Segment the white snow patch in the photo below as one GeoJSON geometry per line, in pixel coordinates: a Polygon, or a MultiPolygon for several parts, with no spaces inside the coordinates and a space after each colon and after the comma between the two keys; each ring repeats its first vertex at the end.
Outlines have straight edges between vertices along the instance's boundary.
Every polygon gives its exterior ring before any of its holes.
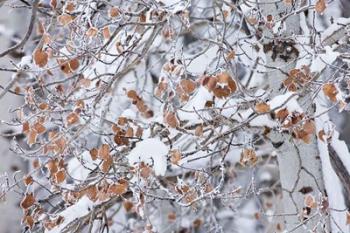
{"type": "Polygon", "coordinates": [[[136,144],[136,147],[132,150],[128,156],[129,164],[133,165],[140,162],[144,162],[148,164],[153,164],[153,169],[157,176],[164,176],[166,172],[167,168],[167,155],[169,150],[167,146],[158,138],[149,138],[151,139],[146,139],[136,144]]]}
{"type": "Polygon", "coordinates": [[[86,215],[92,210],[94,203],[87,196],[83,196],[78,202],[59,213],[57,215],[64,217],[64,219],[63,223],[62,223],[56,227],[50,230],[47,230],[44,232],[49,233],[58,233],[62,232],[65,227],[70,223],[76,219],[86,215]]]}
{"type": "Polygon", "coordinates": [[[289,112],[297,112],[302,113],[303,111],[301,107],[299,105],[297,100],[298,96],[290,97],[294,94],[290,92],[288,92],[282,95],[279,95],[275,97],[270,101],[267,103],[269,104],[271,109],[277,108],[278,107],[282,108],[286,107],[287,108],[289,112]]]}
{"type": "Polygon", "coordinates": [[[97,163],[92,160],[89,151],[84,151],[86,152],[83,152],[80,159],[79,159],[75,157],[70,160],[68,164],[67,170],[69,175],[74,179],[82,181],[86,180],[91,171],[95,169],[98,165],[97,163]]]}

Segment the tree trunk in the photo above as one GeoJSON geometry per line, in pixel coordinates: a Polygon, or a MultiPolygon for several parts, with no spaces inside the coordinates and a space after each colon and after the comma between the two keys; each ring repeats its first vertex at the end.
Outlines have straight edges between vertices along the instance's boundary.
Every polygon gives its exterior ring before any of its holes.
{"type": "MultiPolygon", "coordinates": [[[[289,232],[303,233],[313,229],[317,232],[328,232],[328,220],[317,215],[313,215],[315,210],[311,211],[308,218],[302,217],[305,195],[299,190],[312,190],[310,193],[317,199],[321,193],[323,197],[325,193],[321,169],[321,163],[318,150],[316,136],[313,136],[310,144],[306,144],[302,141],[293,139],[290,134],[286,134],[276,131],[271,131],[270,138],[272,143],[276,149],[280,173],[280,179],[283,192],[282,203],[283,208],[277,208],[283,210],[281,213],[277,212],[275,214],[283,216],[282,218],[276,218],[273,224],[280,224],[289,232]],[[285,221],[282,223],[278,221],[285,221]]],[[[266,54],[266,66],[277,68],[269,70],[266,76],[269,87],[272,91],[271,98],[283,94],[282,81],[288,77],[284,74],[295,67],[296,64],[295,59],[299,54],[294,52],[288,54],[288,46],[294,46],[292,36],[300,34],[300,19],[298,14],[288,17],[285,21],[284,33],[279,31],[274,34],[268,29],[263,29],[263,45],[271,44],[274,48],[266,54]],[[279,45],[283,50],[283,55],[288,55],[287,60],[285,57],[281,58],[278,53],[281,51],[274,51],[279,45]],[[288,40],[283,38],[288,37],[288,40]]],[[[290,6],[282,1],[276,4],[266,0],[261,0],[259,6],[265,17],[271,14],[275,20],[292,11],[290,6]]],[[[309,99],[307,95],[298,100],[300,106],[304,106],[309,99]]],[[[296,1],[294,6],[300,6],[300,1],[296,1]]],[[[270,229],[270,232],[275,232],[277,229],[270,229]]]]}

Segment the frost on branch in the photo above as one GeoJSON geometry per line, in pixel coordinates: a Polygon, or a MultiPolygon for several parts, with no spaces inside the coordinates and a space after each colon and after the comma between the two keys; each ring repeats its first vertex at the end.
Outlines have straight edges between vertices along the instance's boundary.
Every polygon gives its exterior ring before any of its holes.
{"type": "Polygon", "coordinates": [[[286,0],[273,3],[265,1],[177,1],[169,0],[139,1],[52,1],[8,2],[9,7],[18,8],[17,4],[23,4],[30,10],[31,18],[27,34],[18,44],[0,54],[4,56],[24,45],[26,54],[19,62],[1,70],[12,72],[11,82],[0,90],[0,96],[11,94],[23,96],[23,106],[12,110],[16,116],[5,124],[15,129],[11,149],[31,164],[29,172],[21,180],[7,178],[7,184],[1,184],[1,198],[13,189],[21,194],[20,207],[23,211],[22,223],[25,231],[40,232],[286,232],[347,232],[349,219],[346,182],[350,167],[347,148],[330,122],[330,110],[347,111],[350,91],[348,41],[350,20],[340,17],[339,2],[286,0]]]}

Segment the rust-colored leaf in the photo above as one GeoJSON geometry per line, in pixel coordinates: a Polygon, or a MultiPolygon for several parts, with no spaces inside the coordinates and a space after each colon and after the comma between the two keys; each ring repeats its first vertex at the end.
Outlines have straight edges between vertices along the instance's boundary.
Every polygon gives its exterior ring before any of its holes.
{"type": "Polygon", "coordinates": [[[259,102],[261,103],[257,103],[255,106],[255,108],[256,112],[261,113],[265,113],[270,111],[270,107],[267,103],[263,102],[259,102]]]}
{"type": "Polygon", "coordinates": [[[134,204],[130,201],[127,200],[123,202],[123,206],[126,211],[126,212],[130,212],[132,209],[134,205],[132,205],[134,204]]]}
{"type": "Polygon", "coordinates": [[[45,67],[48,62],[48,54],[44,51],[40,49],[36,49],[34,52],[33,57],[33,59],[36,65],[40,67],[45,67]]]}
{"type": "Polygon", "coordinates": [[[305,122],[303,126],[303,130],[308,134],[312,134],[314,133],[316,128],[315,129],[315,125],[314,121],[310,120],[309,120],[305,122]]]}
{"type": "Polygon", "coordinates": [[[95,27],[91,27],[86,31],[86,35],[89,37],[96,37],[97,33],[98,33],[98,29],[95,27]]]}
{"type": "Polygon", "coordinates": [[[46,130],[45,126],[39,122],[37,122],[33,125],[33,129],[39,134],[41,134],[45,132],[46,130]]]}
{"type": "Polygon", "coordinates": [[[111,18],[116,17],[118,17],[120,15],[120,11],[119,8],[115,7],[112,7],[109,11],[109,15],[111,18]]]}
{"type": "Polygon", "coordinates": [[[122,117],[122,116],[118,118],[118,124],[122,126],[123,126],[127,124],[128,120],[126,117],[122,117]]]}
{"type": "Polygon", "coordinates": [[[121,195],[127,192],[128,186],[128,184],[126,183],[114,183],[116,184],[111,184],[108,189],[108,193],[112,194],[113,195],[121,195]]]}
{"type": "Polygon", "coordinates": [[[316,3],[315,8],[316,12],[320,14],[323,14],[326,8],[326,1],[324,0],[318,0],[316,3]]]}
{"type": "Polygon", "coordinates": [[[170,153],[170,162],[173,164],[178,165],[179,161],[181,160],[181,156],[182,156],[180,151],[178,150],[172,150],[170,153]]]}
{"type": "Polygon", "coordinates": [[[247,148],[244,148],[241,154],[240,163],[245,166],[250,165],[255,165],[258,159],[256,155],[256,154],[255,150],[247,148]]]}
{"type": "Polygon", "coordinates": [[[346,214],[346,225],[350,225],[350,211],[347,211],[346,214]]]}
{"type": "Polygon", "coordinates": [[[103,161],[101,165],[101,171],[105,173],[106,173],[110,170],[111,164],[112,166],[113,160],[111,156],[107,159],[103,160],[103,161]]]}
{"type": "Polygon", "coordinates": [[[34,130],[30,130],[27,137],[27,144],[30,146],[36,143],[37,137],[38,135],[36,131],[34,130]]]}
{"type": "Polygon", "coordinates": [[[28,134],[28,133],[30,129],[29,121],[28,123],[27,121],[23,123],[22,126],[22,131],[24,134],[28,134]]]}
{"type": "Polygon", "coordinates": [[[24,184],[27,186],[31,185],[31,183],[32,185],[34,181],[32,176],[28,175],[29,176],[25,176],[23,179],[24,184]]]}
{"type": "Polygon", "coordinates": [[[179,126],[179,122],[177,118],[175,113],[173,112],[169,112],[167,113],[166,113],[165,117],[165,121],[170,127],[175,128],[179,126]]]}
{"type": "Polygon", "coordinates": [[[180,81],[180,85],[184,92],[188,94],[190,94],[195,90],[196,86],[195,82],[191,80],[187,79],[184,79],[180,81]]]}
{"type": "Polygon", "coordinates": [[[98,190],[96,186],[94,185],[92,185],[88,187],[85,191],[86,196],[92,201],[96,201],[97,200],[97,196],[98,190]]]}
{"type": "Polygon", "coordinates": [[[73,112],[71,112],[66,118],[67,125],[69,126],[78,122],[79,121],[79,117],[77,113],[73,112]]]}
{"type": "Polygon", "coordinates": [[[20,207],[23,209],[27,209],[32,206],[35,202],[35,199],[33,193],[26,193],[20,204],[20,207]]]}
{"type": "Polygon", "coordinates": [[[105,40],[107,40],[111,37],[110,30],[108,26],[106,26],[102,29],[102,33],[105,40]]]}
{"type": "Polygon", "coordinates": [[[201,137],[202,135],[203,137],[203,126],[202,125],[198,125],[197,127],[196,125],[195,132],[195,136],[201,137]]]}
{"type": "Polygon", "coordinates": [[[59,18],[57,18],[58,22],[62,25],[65,26],[69,24],[73,21],[73,17],[71,15],[65,14],[63,14],[57,17],[59,18]]]}
{"type": "Polygon", "coordinates": [[[106,160],[110,158],[110,148],[108,144],[102,144],[98,152],[99,159],[100,157],[102,160],[106,160]]]}
{"type": "Polygon", "coordinates": [[[236,83],[232,78],[227,72],[223,72],[216,75],[217,76],[217,80],[218,82],[223,84],[227,84],[230,91],[230,93],[232,93],[236,91],[237,87],[236,83]]]}
{"type": "Polygon", "coordinates": [[[304,202],[305,206],[306,206],[312,209],[315,208],[317,208],[317,203],[314,196],[310,194],[307,194],[304,199],[304,202]]]}
{"type": "Polygon", "coordinates": [[[134,135],[134,131],[132,127],[128,127],[127,131],[126,129],[125,137],[133,137],[134,135]]]}
{"type": "Polygon", "coordinates": [[[226,58],[226,59],[230,61],[230,60],[234,60],[236,56],[236,54],[234,50],[231,50],[231,51],[227,53],[226,58]]]}
{"type": "Polygon", "coordinates": [[[287,108],[285,108],[278,110],[276,113],[276,118],[281,122],[282,122],[286,119],[289,114],[289,110],[288,112],[287,108]]]}
{"type": "Polygon", "coordinates": [[[32,229],[34,225],[34,220],[32,216],[28,215],[26,215],[23,220],[23,224],[24,222],[26,226],[30,228],[28,229],[32,229]]]}
{"type": "Polygon", "coordinates": [[[56,184],[59,184],[63,182],[66,178],[65,170],[63,169],[60,170],[54,174],[54,179],[56,184]]]}
{"type": "Polygon", "coordinates": [[[324,130],[323,129],[318,132],[318,137],[321,141],[325,142],[325,140],[324,136],[326,135],[324,130]]]}
{"type": "Polygon", "coordinates": [[[175,212],[172,212],[168,213],[168,221],[170,222],[174,222],[176,219],[176,213],[175,212]]]}
{"type": "Polygon", "coordinates": [[[326,83],[328,84],[324,84],[322,90],[323,88],[323,91],[326,97],[327,96],[332,102],[336,102],[337,101],[336,96],[338,93],[338,91],[335,85],[331,83],[326,83]]]}
{"type": "Polygon", "coordinates": [[[98,156],[98,150],[95,148],[94,148],[89,151],[89,152],[92,160],[96,160],[98,156]]]}

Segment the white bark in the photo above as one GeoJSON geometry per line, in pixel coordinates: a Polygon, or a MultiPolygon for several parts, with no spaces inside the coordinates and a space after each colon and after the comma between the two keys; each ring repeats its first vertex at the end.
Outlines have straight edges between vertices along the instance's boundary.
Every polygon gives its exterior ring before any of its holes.
{"type": "MultiPolygon", "coordinates": [[[[311,194],[316,198],[324,194],[324,187],[321,170],[321,163],[317,146],[317,141],[315,136],[313,136],[310,144],[306,144],[301,141],[293,139],[290,135],[274,131],[270,136],[272,143],[277,147],[281,186],[283,190],[283,195],[282,199],[283,211],[275,214],[281,215],[286,214],[284,217],[284,228],[289,232],[303,233],[315,229],[316,232],[327,232],[328,225],[328,221],[327,217],[317,216],[311,217],[303,222],[301,215],[304,205],[304,195],[299,190],[305,187],[312,187],[311,194]],[[326,230],[322,229],[326,224],[326,230]]],[[[287,72],[295,66],[295,54],[290,54],[291,58],[286,61],[277,56],[274,60],[270,51],[266,56],[266,64],[270,67],[275,67],[281,70],[272,70],[267,73],[267,81],[272,92],[271,98],[277,95],[281,94],[281,85],[283,80],[288,77],[280,71],[287,72]]],[[[278,4],[273,4],[269,1],[264,0],[260,6],[264,15],[272,14],[275,20],[279,18],[279,14],[286,11],[290,12],[290,7],[282,2],[278,4]]],[[[282,36],[290,36],[300,34],[299,14],[287,18],[285,25],[285,31],[282,36]]],[[[263,43],[268,43],[274,41],[269,38],[275,37],[269,31],[265,30],[263,43]]],[[[302,108],[309,98],[306,96],[299,103],[302,108]]],[[[315,209],[309,215],[313,216],[315,209]]],[[[276,224],[280,223],[278,218],[276,224]]],[[[297,1],[296,6],[301,2],[297,1]]],[[[269,231],[274,232],[275,228],[269,231]]],[[[280,35],[275,35],[276,39],[280,35]]]]}

